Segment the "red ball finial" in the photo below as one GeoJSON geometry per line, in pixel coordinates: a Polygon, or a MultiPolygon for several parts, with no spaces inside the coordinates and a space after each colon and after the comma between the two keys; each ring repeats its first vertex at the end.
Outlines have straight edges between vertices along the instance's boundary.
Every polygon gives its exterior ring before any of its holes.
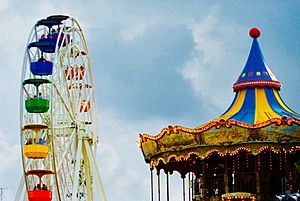
{"type": "Polygon", "coordinates": [[[258,28],[251,28],[249,32],[249,35],[253,38],[258,38],[259,37],[261,32],[260,31],[258,28]]]}

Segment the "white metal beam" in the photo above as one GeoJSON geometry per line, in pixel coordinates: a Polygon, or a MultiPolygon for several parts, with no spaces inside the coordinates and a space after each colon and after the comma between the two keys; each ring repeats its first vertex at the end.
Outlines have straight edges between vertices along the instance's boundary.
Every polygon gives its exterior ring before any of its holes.
{"type": "Polygon", "coordinates": [[[20,201],[21,199],[22,194],[25,184],[24,175],[22,175],[19,185],[16,196],[14,200],[15,201],[20,201]]]}
{"type": "Polygon", "coordinates": [[[98,170],[96,162],[92,151],[90,145],[87,140],[84,140],[84,144],[86,149],[93,172],[93,176],[96,177],[96,181],[98,184],[98,185],[96,184],[96,188],[99,195],[100,196],[102,196],[102,200],[105,201],[107,201],[106,192],[105,194],[104,186],[102,182],[100,174],[98,170]]]}
{"type": "MultiPolygon", "coordinates": [[[[74,180],[73,180],[72,197],[72,201],[75,201],[76,199],[76,193],[78,192],[79,184],[79,170],[81,162],[82,150],[82,139],[79,138],[78,142],[78,146],[76,156],[75,169],[73,175],[74,180]]],[[[78,196],[79,198],[79,193],[78,196]]]]}

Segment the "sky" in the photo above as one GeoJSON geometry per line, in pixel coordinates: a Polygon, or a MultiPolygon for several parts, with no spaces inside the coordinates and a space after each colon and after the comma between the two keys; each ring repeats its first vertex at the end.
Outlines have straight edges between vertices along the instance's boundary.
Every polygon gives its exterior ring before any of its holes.
{"type": "MultiPolygon", "coordinates": [[[[165,127],[171,124],[194,128],[219,116],[227,109],[234,97],[232,86],[244,67],[252,41],[248,34],[250,27],[259,27],[261,31],[259,42],[267,63],[283,86],[280,93],[286,104],[296,112],[300,112],[299,98],[300,90],[299,76],[300,72],[300,1],[293,0],[285,1],[269,1],[265,0],[255,1],[229,0],[225,1],[193,0],[186,1],[176,0],[149,0],[145,1],[135,0],[50,0],[25,0],[0,0],[0,44],[1,48],[0,65],[0,187],[6,187],[3,200],[13,201],[22,174],[19,133],[19,98],[23,57],[30,30],[38,20],[54,14],[62,14],[73,16],[80,24],[85,34],[93,68],[100,132],[100,145],[97,151],[97,160],[107,194],[108,200],[139,201],[150,201],[149,182],[149,165],[145,163],[142,154],[137,145],[139,133],[157,134],[165,127]]],[[[171,176],[171,201],[181,200],[180,187],[182,182],[177,174],[171,176]]]]}

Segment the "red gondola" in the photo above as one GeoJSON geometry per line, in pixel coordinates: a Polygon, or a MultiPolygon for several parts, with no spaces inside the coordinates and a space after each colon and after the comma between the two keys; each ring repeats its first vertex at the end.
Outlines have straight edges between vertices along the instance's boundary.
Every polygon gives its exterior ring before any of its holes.
{"type": "Polygon", "coordinates": [[[49,190],[32,190],[28,191],[28,200],[31,201],[51,201],[52,199],[52,192],[49,190]]]}
{"type": "Polygon", "coordinates": [[[46,188],[42,188],[42,177],[45,175],[50,174],[54,174],[54,172],[50,170],[30,170],[26,172],[26,176],[31,175],[35,175],[39,177],[39,183],[38,185],[39,187],[32,190],[29,190],[27,191],[28,195],[28,200],[31,201],[51,201],[52,199],[52,191],[51,191],[46,188]]]}

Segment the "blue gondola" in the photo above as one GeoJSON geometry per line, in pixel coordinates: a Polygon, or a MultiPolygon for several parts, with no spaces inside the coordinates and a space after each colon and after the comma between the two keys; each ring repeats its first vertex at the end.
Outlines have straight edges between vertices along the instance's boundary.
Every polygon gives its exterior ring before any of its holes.
{"type": "Polygon", "coordinates": [[[60,20],[50,19],[46,18],[48,19],[43,19],[38,21],[36,25],[36,26],[40,26],[42,25],[47,26],[50,30],[52,26],[56,25],[60,25],[61,23],[61,21],[60,20]]]}
{"type": "Polygon", "coordinates": [[[42,25],[48,27],[48,33],[50,33],[46,36],[43,35],[39,40],[39,42],[45,42],[50,43],[55,47],[57,40],[57,38],[58,34],[56,34],[52,33],[51,28],[56,25],[58,26],[62,23],[61,22],[60,20],[50,19],[46,18],[48,19],[43,19],[38,21],[36,25],[36,26],[40,26],[42,25]]]}
{"type": "Polygon", "coordinates": [[[53,67],[53,63],[45,60],[40,59],[40,60],[36,62],[32,62],[30,65],[30,71],[31,71],[33,75],[38,75],[43,76],[52,75],[53,67]]]}
{"type": "MultiPolygon", "coordinates": [[[[43,25],[48,27],[48,34],[47,36],[43,35],[39,40],[39,42],[45,42],[52,43],[55,47],[57,42],[58,36],[59,28],[62,23],[62,21],[68,19],[66,18],[70,18],[68,16],[60,15],[52,15],[54,16],[50,16],[46,19],[43,19],[37,22],[36,26],[38,26],[43,25]],[[51,28],[54,26],[58,26],[57,29],[57,30],[51,28]]],[[[58,46],[61,46],[62,42],[63,35],[62,34],[58,43],[58,46]]],[[[66,41],[63,45],[64,46],[66,45],[66,41]]],[[[68,37],[67,37],[68,39],[70,38],[68,37]]]]}
{"type": "Polygon", "coordinates": [[[53,67],[53,63],[43,58],[43,54],[44,52],[48,53],[52,53],[55,52],[55,45],[54,45],[51,43],[47,42],[43,42],[39,41],[40,42],[35,42],[31,43],[28,45],[28,49],[32,48],[33,47],[39,48],[41,52],[41,57],[38,61],[32,62],[31,61],[30,68],[30,69],[33,75],[38,75],[43,76],[52,75],[53,67]]]}
{"type": "Polygon", "coordinates": [[[69,18],[69,16],[61,15],[53,15],[46,18],[49,20],[55,20],[60,21],[60,22],[69,18]]]}
{"type": "MultiPolygon", "coordinates": [[[[46,35],[41,36],[41,37],[37,42],[33,42],[28,45],[28,49],[32,48],[33,47],[39,48],[41,52],[41,58],[37,61],[31,62],[30,67],[30,69],[33,75],[38,75],[43,76],[52,75],[53,67],[53,63],[43,58],[43,53],[54,53],[55,51],[56,45],[58,38],[58,32],[63,20],[65,20],[70,17],[62,15],[61,15],[54,15],[50,16],[45,19],[39,20],[36,25],[37,27],[40,26],[44,26],[48,27],[48,34],[46,35]],[[56,25],[56,30],[52,27],[56,25]]],[[[64,45],[62,46],[64,46],[70,41],[70,37],[68,35],[66,38],[63,44],[62,45],[62,40],[64,36],[63,34],[62,34],[59,41],[58,42],[58,46],[64,45]]]]}
{"type": "Polygon", "coordinates": [[[33,47],[39,48],[43,54],[44,52],[47,53],[54,53],[55,51],[55,45],[53,45],[53,43],[43,41],[39,41],[37,42],[33,42],[28,45],[28,49],[32,48],[33,47]]]}

